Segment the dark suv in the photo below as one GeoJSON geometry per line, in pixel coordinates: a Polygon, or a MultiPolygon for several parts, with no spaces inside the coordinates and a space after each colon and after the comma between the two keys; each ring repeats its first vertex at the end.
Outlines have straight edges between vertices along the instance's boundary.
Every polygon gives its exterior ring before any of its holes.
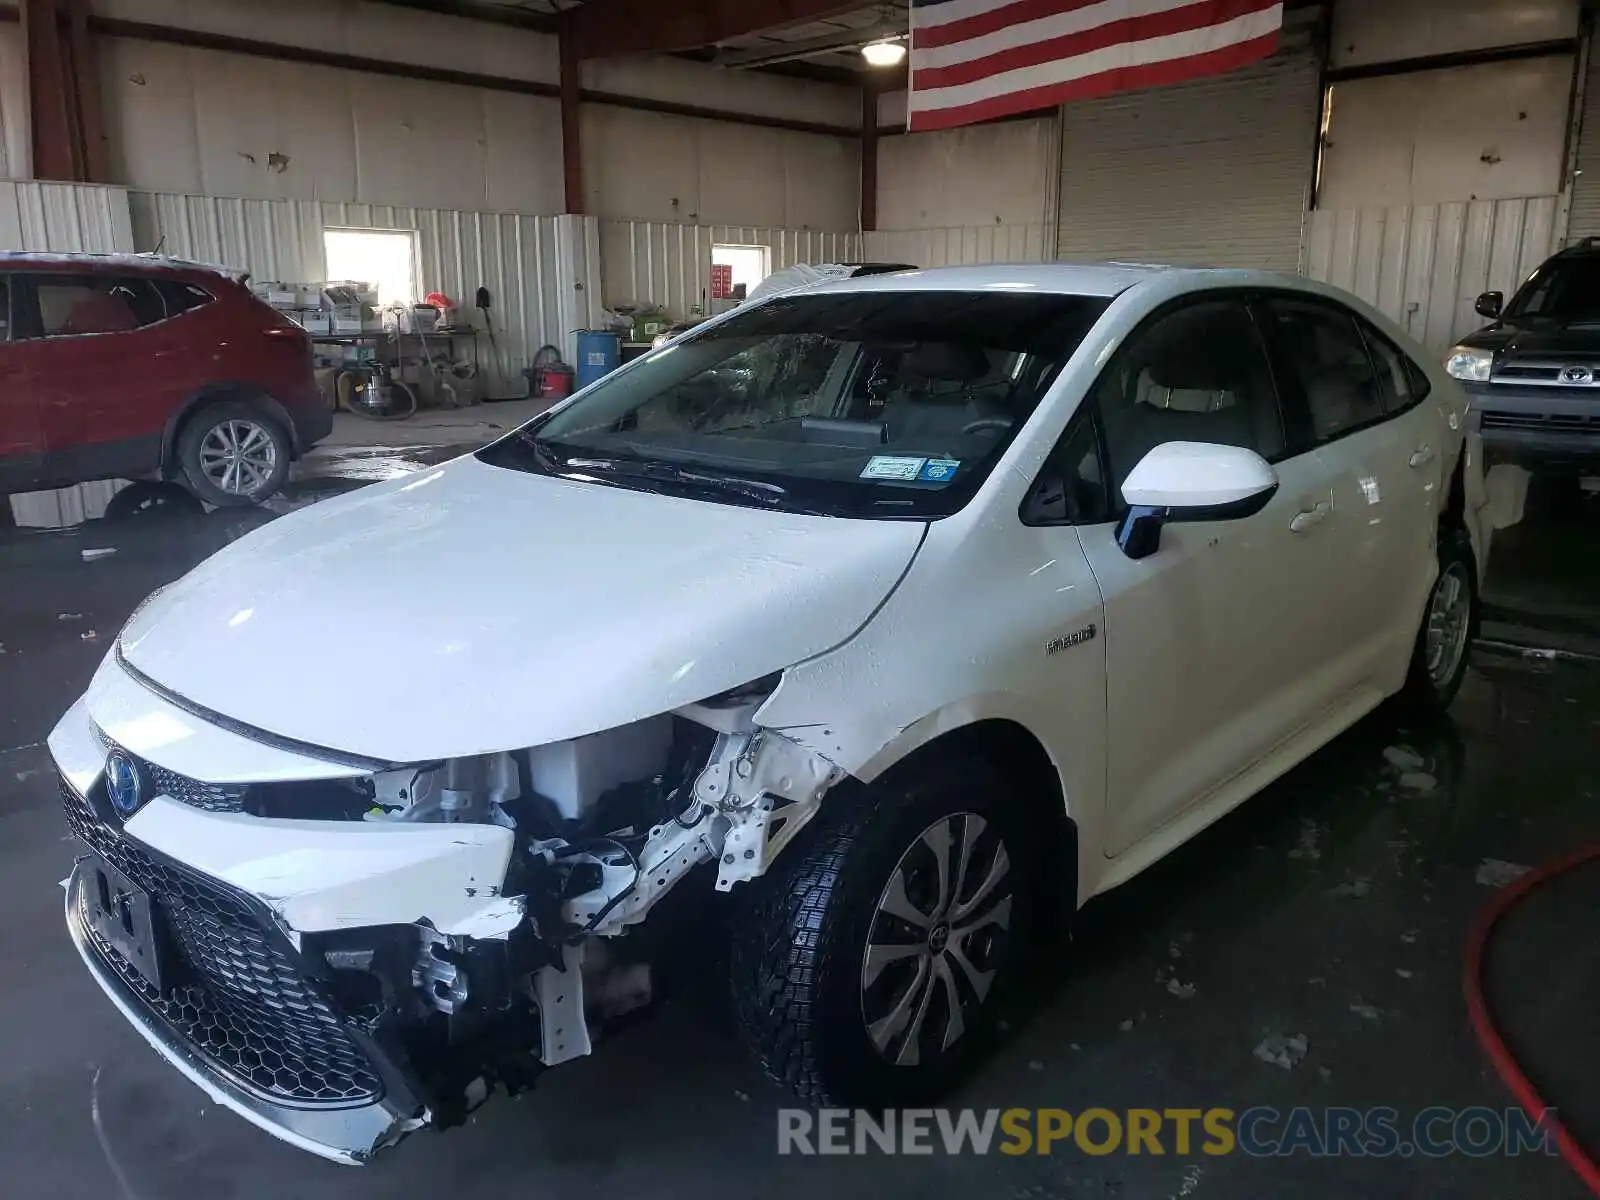
{"type": "Polygon", "coordinates": [[[1446,370],[1463,383],[1471,401],[1470,426],[1480,432],[1491,459],[1551,467],[1600,471],[1600,239],[1590,238],[1556,254],[1539,267],[1507,304],[1501,292],[1487,292],[1477,298],[1476,311],[1495,322],[1467,337],[1449,353],[1446,370]]]}
{"type": "Polygon", "coordinates": [[[180,482],[203,501],[220,507],[259,503],[283,487],[291,461],[331,431],[331,413],[314,382],[310,339],[304,330],[250,294],[243,275],[153,256],[0,254],[0,495],[65,486],[102,478],[165,479],[180,482]]]}

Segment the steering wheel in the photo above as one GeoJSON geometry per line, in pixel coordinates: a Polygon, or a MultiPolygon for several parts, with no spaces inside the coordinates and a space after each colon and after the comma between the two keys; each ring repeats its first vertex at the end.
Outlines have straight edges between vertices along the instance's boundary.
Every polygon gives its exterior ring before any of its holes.
{"type": "Polygon", "coordinates": [[[1010,418],[1000,417],[988,417],[975,420],[965,425],[961,430],[962,436],[968,436],[987,429],[994,429],[1002,431],[1010,430],[1014,423],[1010,418]]]}

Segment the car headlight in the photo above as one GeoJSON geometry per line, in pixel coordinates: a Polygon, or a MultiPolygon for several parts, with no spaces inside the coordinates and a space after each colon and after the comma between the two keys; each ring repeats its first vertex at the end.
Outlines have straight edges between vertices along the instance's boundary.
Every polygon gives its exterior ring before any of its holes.
{"type": "Polygon", "coordinates": [[[1450,351],[1445,361],[1446,370],[1451,376],[1461,380],[1475,382],[1488,382],[1494,355],[1490,351],[1466,346],[1457,346],[1450,351]]]}

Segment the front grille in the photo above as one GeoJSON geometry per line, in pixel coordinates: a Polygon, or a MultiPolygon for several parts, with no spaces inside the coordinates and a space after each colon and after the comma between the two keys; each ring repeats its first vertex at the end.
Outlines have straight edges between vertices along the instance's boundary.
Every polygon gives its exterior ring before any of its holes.
{"type": "Polygon", "coordinates": [[[1561,368],[1557,366],[1548,366],[1538,365],[1532,366],[1510,363],[1501,366],[1494,371],[1494,379],[1522,382],[1554,382],[1558,380],[1561,368]]]}
{"type": "Polygon", "coordinates": [[[221,1072],[275,1101],[304,1106],[363,1104],[381,1096],[381,1082],[320,990],[301,973],[284,945],[256,917],[249,902],[227,886],[151,855],[100,820],[86,800],[63,779],[60,787],[68,825],[75,836],[149,894],[179,968],[165,991],[159,991],[84,922],[97,951],[154,1013],[178,1031],[221,1072]]]}
{"type": "Polygon", "coordinates": [[[1487,430],[1496,429],[1556,433],[1600,433],[1600,414],[1526,414],[1485,411],[1481,417],[1481,428],[1487,430]]]}
{"type": "Polygon", "coordinates": [[[244,811],[248,787],[244,785],[227,785],[210,783],[191,778],[139,757],[119,746],[96,726],[97,737],[106,751],[119,750],[133,760],[157,792],[192,807],[214,813],[240,813],[244,811]]]}

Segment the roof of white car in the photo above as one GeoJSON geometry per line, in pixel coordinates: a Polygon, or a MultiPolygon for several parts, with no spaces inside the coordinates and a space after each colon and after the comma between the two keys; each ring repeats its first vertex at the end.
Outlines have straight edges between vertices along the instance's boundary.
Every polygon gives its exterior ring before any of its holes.
{"type": "Polygon", "coordinates": [[[1249,282],[1294,284],[1294,279],[1265,272],[1247,272],[1231,269],[1191,268],[1154,264],[1107,262],[1103,263],[991,264],[930,268],[864,276],[821,283],[807,290],[848,291],[951,290],[1022,290],[1066,294],[1111,297],[1141,283],[1160,277],[1183,276],[1213,280],[1217,285],[1249,282]]]}

